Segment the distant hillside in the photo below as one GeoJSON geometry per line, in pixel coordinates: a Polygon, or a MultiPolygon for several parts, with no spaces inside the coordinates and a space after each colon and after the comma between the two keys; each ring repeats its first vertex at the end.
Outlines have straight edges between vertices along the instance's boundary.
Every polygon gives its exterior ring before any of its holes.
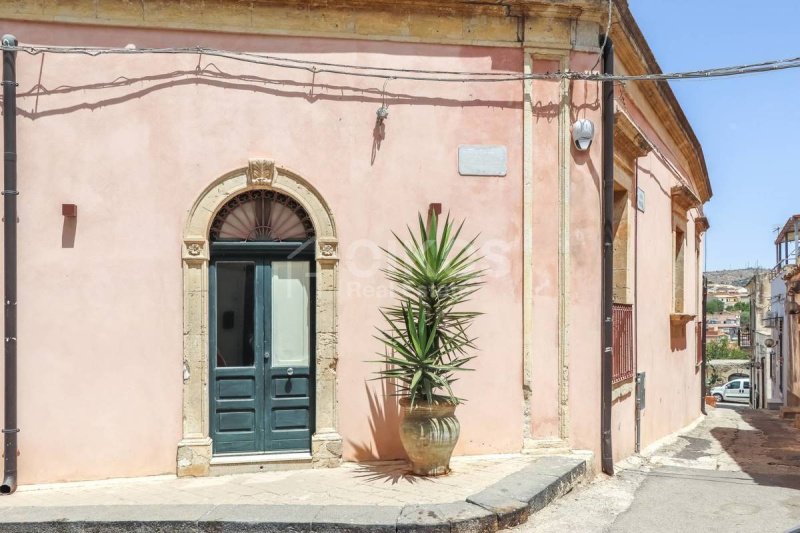
{"type": "Polygon", "coordinates": [[[706,273],[709,283],[718,284],[726,284],[744,287],[748,282],[759,270],[755,268],[746,268],[744,269],[739,269],[712,271],[706,273]]]}

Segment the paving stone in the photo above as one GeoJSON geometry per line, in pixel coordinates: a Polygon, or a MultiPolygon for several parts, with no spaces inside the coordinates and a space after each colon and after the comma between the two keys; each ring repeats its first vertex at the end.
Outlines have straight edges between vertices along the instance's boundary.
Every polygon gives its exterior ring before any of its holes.
{"type": "Polygon", "coordinates": [[[555,477],[544,475],[528,474],[527,476],[500,482],[482,491],[485,495],[495,494],[497,498],[509,497],[528,504],[532,513],[541,509],[563,492],[569,486],[555,477]]]}
{"type": "Polygon", "coordinates": [[[542,457],[534,463],[527,466],[520,471],[511,474],[512,477],[523,472],[529,472],[542,475],[552,475],[571,482],[572,481],[586,474],[586,462],[583,458],[571,456],[550,456],[546,457],[542,457]]]}
{"type": "Polygon", "coordinates": [[[397,524],[396,531],[399,533],[450,533],[450,524],[448,519],[441,510],[438,510],[428,505],[405,505],[397,519],[397,524]]]}
{"type": "Polygon", "coordinates": [[[313,521],[323,507],[314,505],[274,505],[270,506],[256,505],[219,505],[203,517],[200,523],[203,532],[229,531],[257,531],[265,533],[310,533],[313,521]]]}
{"type": "Polygon", "coordinates": [[[150,522],[167,521],[194,522],[210,512],[214,507],[210,505],[85,505],[77,506],[12,507],[4,509],[0,517],[0,530],[6,527],[6,522],[93,522],[97,521],[120,522],[150,522]]]}
{"type": "Polygon", "coordinates": [[[351,533],[369,531],[395,533],[397,520],[402,508],[391,506],[336,505],[322,507],[314,519],[312,525],[312,533],[351,533]]]}
{"type": "Polygon", "coordinates": [[[9,533],[134,533],[201,533],[197,523],[191,522],[154,521],[139,522],[135,521],[117,522],[59,522],[3,522],[1,531],[9,533]]]}
{"type": "Polygon", "coordinates": [[[514,525],[567,489],[585,469],[582,458],[557,457],[537,458],[520,455],[485,458],[454,458],[452,475],[439,478],[421,478],[408,475],[405,464],[347,465],[337,469],[257,473],[204,478],[171,478],[108,481],[21,488],[14,496],[3,499],[0,508],[0,531],[48,533],[126,532],[217,533],[232,531],[343,533],[359,531],[378,531],[478,533],[514,525]]]}
{"type": "Polygon", "coordinates": [[[427,506],[443,516],[449,521],[451,533],[478,533],[495,532],[498,528],[497,517],[495,513],[473,504],[464,501],[444,504],[434,504],[427,506]]]}
{"type": "Polygon", "coordinates": [[[467,498],[467,502],[481,507],[496,514],[499,529],[503,529],[516,526],[526,521],[530,514],[530,506],[527,501],[521,501],[509,495],[504,494],[499,491],[487,489],[467,498]]]}

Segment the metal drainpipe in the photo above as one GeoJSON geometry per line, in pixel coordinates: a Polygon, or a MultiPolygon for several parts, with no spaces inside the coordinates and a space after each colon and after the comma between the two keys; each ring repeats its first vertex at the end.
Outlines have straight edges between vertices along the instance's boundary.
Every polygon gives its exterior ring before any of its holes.
{"type": "MultiPolygon", "coordinates": [[[[614,143],[613,144],[614,122],[614,81],[604,80],[602,84],[602,167],[603,242],[602,261],[602,336],[601,359],[601,460],[602,472],[614,476],[611,424],[612,405],[613,353],[612,333],[613,319],[613,223],[614,143]]],[[[612,40],[607,37],[603,51],[603,74],[614,74],[614,50],[612,40]]]]}
{"type": "Polygon", "coordinates": [[[702,414],[707,415],[705,402],[706,390],[706,340],[707,318],[707,300],[708,296],[707,279],[705,275],[703,275],[702,280],[703,285],[702,298],[702,313],[701,336],[701,392],[700,397],[702,414]]]}
{"type": "MultiPolygon", "coordinates": [[[[16,74],[15,69],[16,51],[3,49],[3,79],[4,175],[4,226],[5,342],[5,394],[4,399],[5,417],[3,433],[4,437],[4,469],[3,482],[0,486],[0,494],[11,494],[17,490],[17,464],[18,448],[17,439],[19,430],[17,426],[17,194],[16,111],[16,74]]],[[[12,35],[3,35],[2,40],[2,47],[16,47],[19,41],[12,35]]]]}
{"type": "MultiPolygon", "coordinates": [[[[639,188],[639,171],[638,158],[634,162],[634,183],[633,187],[634,213],[634,291],[633,313],[634,327],[633,333],[634,343],[634,382],[636,387],[639,387],[637,377],[639,372],[638,357],[638,308],[639,304],[638,293],[638,286],[639,224],[638,192],[639,188]]],[[[634,394],[635,434],[634,450],[636,454],[641,452],[641,409],[639,409],[638,394],[634,394]]]]}

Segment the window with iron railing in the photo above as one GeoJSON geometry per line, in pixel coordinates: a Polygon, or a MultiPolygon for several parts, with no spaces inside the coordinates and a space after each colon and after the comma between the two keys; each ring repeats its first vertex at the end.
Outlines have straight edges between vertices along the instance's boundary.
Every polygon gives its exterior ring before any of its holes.
{"type": "Polygon", "coordinates": [[[616,383],[630,379],[634,376],[633,323],[633,306],[628,304],[621,304],[615,303],[613,306],[613,319],[612,338],[613,362],[612,383],[616,383]]]}

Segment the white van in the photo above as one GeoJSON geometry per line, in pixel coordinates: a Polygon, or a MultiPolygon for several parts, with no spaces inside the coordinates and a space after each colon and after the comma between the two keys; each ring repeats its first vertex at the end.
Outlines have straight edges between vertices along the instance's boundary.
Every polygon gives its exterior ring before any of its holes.
{"type": "Polygon", "coordinates": [[[749,403],[750,399],[750,386],[751,388],[750,378],[737,378],[721,386],[715,387],[711,389],[711,393],[717,401],[736,402],[744,402],[749,403]]]}

